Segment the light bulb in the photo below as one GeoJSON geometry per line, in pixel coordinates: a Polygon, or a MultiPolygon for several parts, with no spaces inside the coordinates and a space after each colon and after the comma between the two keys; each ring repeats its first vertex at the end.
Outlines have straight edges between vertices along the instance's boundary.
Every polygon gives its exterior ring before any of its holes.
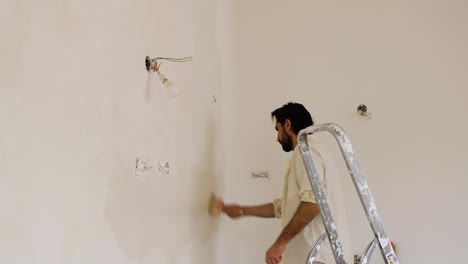
{"type": "Polygon", "coordinates": [[[160,80],[163,84],[167,90],[168,94],[172,97],[176,97],[178,95],[179,91],[179,90],[173,82],[169,80],[166,76],[159,72],[157,72],[160,80]]]}

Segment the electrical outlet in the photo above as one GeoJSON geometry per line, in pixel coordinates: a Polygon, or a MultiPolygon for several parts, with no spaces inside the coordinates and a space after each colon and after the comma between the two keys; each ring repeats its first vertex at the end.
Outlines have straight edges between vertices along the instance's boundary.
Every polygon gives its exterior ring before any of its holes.
{"type": "Polygon", "coordinates": [[[158,166],[158,173],[160,177],[168,177],[170,174],[170,164],[169,162],[165,162],[159,161],[158,166]]]}
{"type": "Polygon", "coordinates": [[[144,180],[145,179],[149,176],[153,167],[153,166],[149,160],[145,158],[141,158],[139,156],[136,160],[135,171],[134,173],[136,178],[144,180]]]}
{"type": "Polygon", "coordinates": [[[253,172],[251,173],[251,177],[255,179],[269,179],[270,177],[269,172],[267,171],[260,171],[258,172],[253,172]]]}
{"type": "Polygon", "coordinates": [[[166,162],[164,166],[164,172],[166,176],[169,176],[170,174],[170,163],[168,162],[166,162]]]}

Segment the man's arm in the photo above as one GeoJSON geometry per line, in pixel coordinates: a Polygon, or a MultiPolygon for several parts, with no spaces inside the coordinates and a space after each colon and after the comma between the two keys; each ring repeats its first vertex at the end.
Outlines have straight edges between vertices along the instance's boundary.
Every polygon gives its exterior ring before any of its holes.
{"type": "Polygon", "coordinates": [[[295,237],[298,233],[302,231],[304,227],[310,223],[319,213],[319,207],[317,204],[309,202],[301,202],[293,217],[286,227],[282,231],[276,242],[281,243],[287,243],[295,237]]]}
{"type": "Polygon", "coordinates": [[[284,228],[279,236],[275,242],[266,253],[266,263],[278,263],[282,260],[282,255],[286,247],[287,243],[293,239],[297,234],[303,230],[305,226],[311,222],[319,213],[319,207],[317,204],[309,202],[301,202],[299,206],[291,220],[284,228]]]}
{"type": "Polygon", "coordinates": [[[256,206],[247,206],[241,207],[242,210],[245,216],[253,216],[265,218],[271,218],[275,217],[274,208],[274,207],[273,203],[269,203],[267,204],[256,206]]]}
{"type": "Polygon", "coordinates": [[[269,204],[265,204],[256,206],[241,206],[234,204],[228,205],[224,205],[223,211],[230,217],[234,219],[243,216],[253,216],[265,218],[271,218],[275,217],[274,208],[274,207],[273,203],[267,203],[269,204]]]}

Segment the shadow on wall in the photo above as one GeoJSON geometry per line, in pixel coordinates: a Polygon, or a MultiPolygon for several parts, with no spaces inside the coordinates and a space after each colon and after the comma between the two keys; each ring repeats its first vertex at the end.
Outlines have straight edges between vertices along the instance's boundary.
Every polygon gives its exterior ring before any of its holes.
{"type": "Polygon", "coordinates": [[[191,240],[186,244],[184,248],[180,248],[181,252],[180,257],[176,263],[178,264],[187,263],[210,263],[215,264],[215,251],[216,234],[219,229],[219,219],[208,216],[208,203],[211,191],[221,184],[222,178],[216,175],[215,164],[216,158],[216,128],[212,112],[208,118],[207,129],[205,136],[206,147],[198,154],[198,150],[194,150],[194,155],[198,155],[202,158],[189,171],[188,175],[195,178],[191,185],[192,194],[186,198],[190,199],[190,211],[189,215],[193,218],[190,222],[190,234],[191,240]]]}
{"type": "MultiPolygon", "coordinates": [[[[206,145],[183,152],[188,156],[180,155],[177,160],[190,160],[179,171],[167,178],[163,178],[153,175],[145,180],[141,180],[134,178],[133,171],[121,157],[117,158],[114,171],[109,182],[109,188],[105,212],[107,222],[121,251],[130,259],[144,264],[155,263],[161,264],[170,263],[214,263],[214,246],[215,234],[218,228],[218,220],[209,217],[207,207],[210,192],[215,186],[217,178],[214,173],[216,146],[215,138],[216,128],[211,114],[203,128],[207,132],[201,134],[206,138],[198,140],[206,145]]],[[[186,139],[194,142],[198,139],[186,139]]]]}

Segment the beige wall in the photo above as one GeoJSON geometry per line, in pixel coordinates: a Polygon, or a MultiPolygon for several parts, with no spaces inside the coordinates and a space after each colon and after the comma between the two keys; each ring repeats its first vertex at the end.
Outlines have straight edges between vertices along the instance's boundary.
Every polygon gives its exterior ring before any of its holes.
{"type": "Polygon", "coordinates": [[[5,264],[36,263],[215,263],[212,249],[217,222],[207,217],[206,206],[210,191],[222,183],[220,166],[215,164],[220,139],[218,130],[222,97],[220,86],[220,54],[217,39],[217,1],[2,1],[0,9],[1,30],[0,57],[0,219],[0,262],[5,264]],[[196,60],[182,64],[165,62],[161,69],[182,91],[178,98],[170,98],[157,78],[153,76],[149,84],[144,62],[145,55],[178,57],[193,56],[196,60]],[[158,161],[170,162],[170,177],[160,177],[155,169],[144,179],[135,178],[134,172],[136,157],[145,157],[157,167],[158,161]],[[219,101],[213,102],[213,95],[217,95],[219,101]]]}
{"type": "MultiPolygon", "coordinates": [[[[351,3],[327,1],[231,1],[227,0],[125,1],[21,1],[5,0],[0,3],[0,262],[8,264],[27,263],[143,263],[224,263],[262,263],[265,252],[279,233],[279,221],[248,219],[238,221],[211,219],[205,214],[209,191],[214,190],[228,200],[247,204],[271,201],[280,194],[284,167],[289,156],[281,151],[268,114],[289,100],[305,103],[318,123],[337,122],[349,133],[390,236],[397,244],[401,263],[462,263],[468,217],[465,212],[467,141],[466,114],[468,52],[467,5],[461,1],[355,1],[351,3]],[[149,81],[142,62],[145,56],[195,56],[195,61],[181,64],[164,62],[162,70],[183,92],[176,98],[169,98],[155,75],[149,81]],[[134,176],[136,157],[144,157],[157,166],[158,161],[171,162],[170,177],[160,177],[155,169],[143,180],[134,176]],[[364,102],[374,117],[370,120],[361,119],[354,110],[364,102]],[[252,180],[250,171],[270,171],[270,180],[252,180]]],[[[371,237],[353,190],[346,188],[345,195],[352,242],[344,248],[353,253],[361,252],[371,237]]],[[[331,139],[323,136],[324,141],[337,154],[331,139]]],[[[344,177],[342,184],[349,187],[350,181],[344,177]]]]}

